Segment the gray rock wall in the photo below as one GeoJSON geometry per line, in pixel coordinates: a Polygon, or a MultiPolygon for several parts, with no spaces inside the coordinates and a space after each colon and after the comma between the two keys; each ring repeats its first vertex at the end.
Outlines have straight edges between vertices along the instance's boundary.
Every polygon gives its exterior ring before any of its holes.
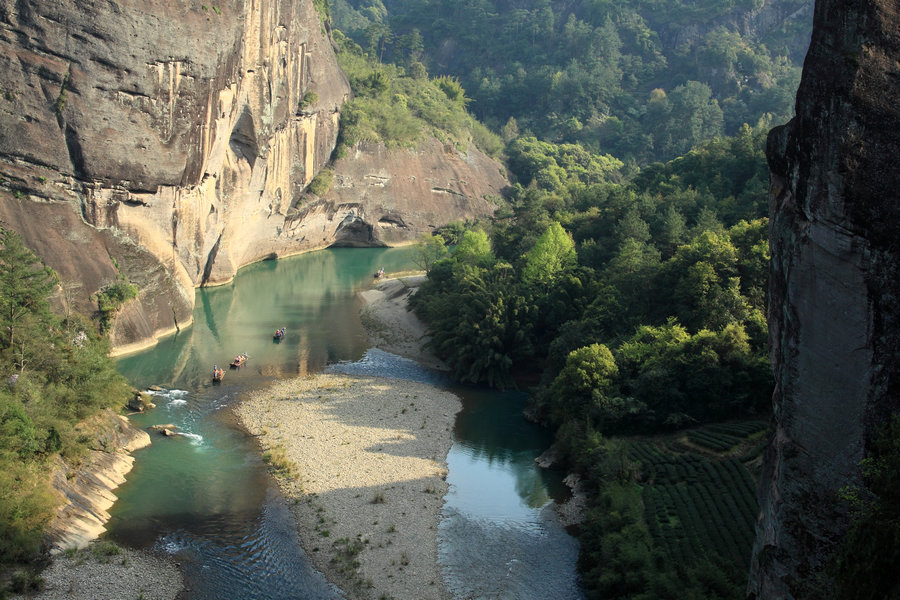
{"type": "Polygon", "coordinates": [[[772,250],[769,321],[772,360],[777,384],[773,398],[775,431],[760,483],[761,511],[748,591],[751,598],[826,598],[830,592],[825,566],[847,527],[847,513],[839,495],[842,487],[862,484],[860,462],[879,426],[900,409],[897,349],[900,345],[897,300],[900,296],[897,249],[900,232],[900,171],[895,167],[900,145],[900,62],[900,16],[896,2],[888,0],[819,0],[816,5],[813,34],[797,99],[796,117],[786,126],[772,131],[767,152],[772,173],[770,200],[772,250]]]}

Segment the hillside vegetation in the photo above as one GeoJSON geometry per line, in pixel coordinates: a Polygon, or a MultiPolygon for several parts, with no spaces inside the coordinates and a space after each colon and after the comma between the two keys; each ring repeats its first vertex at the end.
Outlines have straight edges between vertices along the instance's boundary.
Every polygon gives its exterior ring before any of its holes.
{"type": "Polygon", "coordinates": [[[77,315],[59,316],[51,312],[49,301],[56,288],[56,276],[24,246],[20,235],[0,227],[0,565],[32,558],[40,551],[43,531],[60,500],[49,489],[49,472],[56,455],[76,464],[91,444],[90,432],[78,425],[103,408],[124,404],[132,390],[108,357],[108,343],[98,334],[96,325],[77,315]]]}
{"type": "Polygon", "coordinates": [[[753,485],[766,439],[772,380],[767,354],[767,168],[763,148],[769,126],[789,119],[812,21],[810,0],[716,2],[481,0],[448,3],[435,0],[334,0],[331,12],[337,26],[374,64],[392,63],[397,73],[419,77],[430,71],[447,95],[503,138],[503,158],[516,183],[490,222],[453,224],[420,241],[420,257],[430,277],[411,302],[430,327],[432,346],[461,380],[499,387],[526,386],[532,389],[530,413],[554,430],[563,465],[583,477],[590,505],[582,528],[580,566],[589,598],[743,598],[757,509],[753,485]]]}
{"type": "Polygon", "coordinates": [[[773,383],[767,357],[766,296],[768,254],[763,147],[766,129],[744,127],[733,137],[712,141],[666,164],[652,165],[626,181],[615,158],[592,155],[579,147],[519,138],[508,147],[510,169],[528,186],[516,185],[505,208],[491,222],[453,226],[420,243],[429,278],[410,302],[430,326],[433,348],[462,380],[497,386],[532,385],[532,413],[556,432],[557,446],[568,469],[583,475],[592,505],[581,533],[581,568],[590,597],[681,598],[741,598],[751,549],[755,506],[751,470],[756,470],[773,383]],[[648,434],[668,436],[668,442],[642,441],[648,434]],[[542,373],[540,380],[522,378],[531,373],[542,373]]]}
{"type": "Polygon", "coordinates": [[[811,31],[812,0],[667,1],[655,0],[576,0],[570,3],[559,0],[470,0],[449,3],[438,0],[334,0],[332,10],[336,26],[378,60],[457,78],[471,99],[471,112],[494,131],[504,130],[508,140],[520,132],[558,143],[578,142],[588,149],[643,163],[674,158],[712,137],[735,134],[743,123],[754,125],[764,116],[781,123],[791,116],[802,63],[811,31]]]}
{"type": "Polygon", "coordinates": [[[466,107],[468,100],[458,80],[452,77],[430,78],[423,67],[409,69],[396,65],[383,63],[364,51],[339,31],[334,31],[334,38],[338,47],[338,60],[350,82],[354,97],[342,107],[337,156],[342,156],[348,148],[361,141],[382,143],[389,147],[400,146],[413,146],[427,135],[433,136],[445,143],[451,143],[463,152],[471,142],[487,154],[496,158],[503,151],[503,144],[498,135],[490,131],[467,112],[466,107]]]}

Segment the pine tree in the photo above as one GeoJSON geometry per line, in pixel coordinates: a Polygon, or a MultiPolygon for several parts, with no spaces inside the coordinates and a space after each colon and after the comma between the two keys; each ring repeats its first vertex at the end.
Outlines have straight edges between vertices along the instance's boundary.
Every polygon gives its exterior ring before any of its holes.
{"type": "Polygon", "coordinates": [[[51,269],[40,264],[36,257],[25,245],[20,235],[13,231],[0,228],[0,325],[5,334],[2,339],[0,349],[11,348],[18,340],[19,327],[29,315],[43,315],[49,311],[48,297],[57,281],[51,269]]]}

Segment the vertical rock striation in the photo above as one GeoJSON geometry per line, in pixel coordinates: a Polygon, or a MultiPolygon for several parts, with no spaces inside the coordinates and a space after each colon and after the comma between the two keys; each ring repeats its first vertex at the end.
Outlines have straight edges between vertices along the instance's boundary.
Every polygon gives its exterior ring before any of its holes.
{"type": "Polygon", "coordinates": [[[896,165],[900,142],[900,7],[892,0],[820,0],[816,3],[812,38],[797,99],[795,119],[770,133],[767,153],[772,174],[770,196],[772,250],[769,319],[772,362],[775,370],[774,416],[775,430],[760,483],[760,514],[748,590],[750,598],[822,598],[828,596],[827,561],[847,527],[846,512],[838,497],[842,487],[861,483],[860,463],[868,444],[889,415],[900,411],[898,376],[900,273],[897,254],[900,235],[900,172],[896,165]]]}
{"type": "MultiPolygon", "coordinates": [[[[194,286],[227,281],[240,266],[264,257],[309,249],[310,243],[280,237],[283,223],[295,199],[329,157],[336,141],[340,107],[350,92],[311,0],[219,0],[206,4],[192,0],[0,0],[0,182],[10,193],[0,207],[0,220],[35,234],[25,240],[38,247],[45,229],[34,201],[70,204],[86,226],[62,232],[50,253],[77,261],[74,272],[103,273],[107,284],[115,281],[115,263],[143,290],[137,307],[119,316],[111,337],[114,347],[147,338],[190,322],[194,286]],[[91,257],[78,255],[84,244],[107,249],[91,257]]],[[[85,289],[85,297],[99,288],[85,289]]]]}
{"type": "Polygon", "coordinates": [[[89,297],[124,274],[141,292],[116,315],[109,335],[115,352],[135,350],[190,323],[196,286],[228,282],[240,267],[252,262],[335,245],[381,245],[411,241],[420,233],[454,220],[491,214],[493,207],[487,199],[508,184],[501,167],[474,149],[450,152],[427,141],[416,153],[354,151],[367,165],[338,171],[341,188],[320,199],[303,191],[330,157],[337,137],[340,107],[349,95],[349,84],[337,64],[326,29],[309,0],[0,0],[0,223],[22,233],[28,245],[62,276],[65,304],[87,313],[96,309],[89,297]]]}

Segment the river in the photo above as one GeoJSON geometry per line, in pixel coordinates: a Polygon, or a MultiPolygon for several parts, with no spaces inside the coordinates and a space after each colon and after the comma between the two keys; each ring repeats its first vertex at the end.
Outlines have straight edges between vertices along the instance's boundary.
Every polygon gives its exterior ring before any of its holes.
{"type": "Polygon", "coordinates": [[[288,599],[344,597],[308,561],[284,500],[259,457],[255,442],[235,423],[230,407],[245,392],[265,386],[274,379],[328,370],[416,379],[451,389],[463,399],[447,460],[450,489],[445,501],[439,535],[439,558],[447,587],[456,598],[582,599],[575,571],[578,545],[557,522],[551,503],[565,494],[559,474],[537,468],[533,460],[551,443],[547,431],[522,419],[523,394],[456,385],[442,374],[368,346],[359,317],[358,292],[372,285],[372,274],[382,266],[389,272],[411,268],[412,249],[332,249],[245,267],[230,285],[198,290],[193,326],[160,342],[155,348],[117,360],[119,369],[136,387],[160,386],[154,411],[131,417],[140,427],[173,422],[183,435],[172,438],[155,437],[152,446],[136,453],[136,466],[118,490],[107,537],[128,546],[153,549],[172,555],[184,568],[189,599],[233,598],[288,599]],[[228,371],[221,385],[210,382],[213,365],[225,366],[241,351],[251,356],[245,368],[228,371]],[[285,326],[289,335],[276,344],[271,333],[285,326]]]}

